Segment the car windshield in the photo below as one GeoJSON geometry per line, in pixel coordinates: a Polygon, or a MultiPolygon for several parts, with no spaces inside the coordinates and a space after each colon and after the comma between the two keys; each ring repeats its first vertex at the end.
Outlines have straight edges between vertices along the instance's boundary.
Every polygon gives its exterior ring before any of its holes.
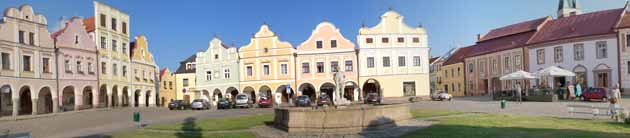
{"type": "Polygon", "coordinates": [[[247,96],[245,95],[237,95],[237,97],[235,98],[240,99],[247,99],[247,96]]]}
{"type": "Polygon", "coordinates": [[[310,98],[307,96],[299,96],[298,99],[303,100],[310,98]]]}
{"type": "Polygon", "coordinates": [[[267,100],[269,98],[265,97],[261,97],[260,99],[263,100],[267,100]]]}
{"type": "Polygon", "coordinates": [[[203,100],[201,99],[195,99],[197,100],[193,100],[193,102],[203,102],[203,100]]]}

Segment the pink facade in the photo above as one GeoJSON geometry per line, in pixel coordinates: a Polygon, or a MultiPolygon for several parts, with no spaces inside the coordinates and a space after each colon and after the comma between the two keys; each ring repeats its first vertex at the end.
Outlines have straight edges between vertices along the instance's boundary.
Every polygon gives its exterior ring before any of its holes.
{"type": "Polygon", "coordinates": [[[57,61],[56,60],[59,81],[58,94],[59,106],[63,107],[63,111],[83,109],[95,107],[98,99],[97,89],[98,83],[98,64],[97,51],[95,42],[90,38],[86,30],[82,19],[75,17],[65,23],[64,28],[52,34],[58,52],[56,53],[57,61]]]}
{"type": "Polygon", "coordinates": [[[312,35],[297,48],[296,73],[296,80],[298,95],[308,95],[312,98],[314,98],[322,93],[326,93],[330,96],[334,90],[335,83],[333,79],[334,68],[345,74],[345,88],[346,98],[350,100],[356,100],[354,91],[358,91],[357,58],[354,43],[343,37],[338,28],[336,28],[331,22],[322,22],[313,30],[312,35]]]}

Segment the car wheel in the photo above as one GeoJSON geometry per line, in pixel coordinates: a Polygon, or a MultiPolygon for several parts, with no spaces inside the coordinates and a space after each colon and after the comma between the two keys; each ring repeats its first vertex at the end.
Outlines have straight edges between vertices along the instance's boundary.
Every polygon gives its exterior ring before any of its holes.
{"type": "Polygon", "coordinates": [[[602,97],[601,101],[602,99],[602,102],[607,102],[608,100],[608,98],[606,97],[602,97]]]}
{"type": "Polygon", "coordinates": [[[452,98],[449,98],[448,101],[452,101],[452,98]]]}

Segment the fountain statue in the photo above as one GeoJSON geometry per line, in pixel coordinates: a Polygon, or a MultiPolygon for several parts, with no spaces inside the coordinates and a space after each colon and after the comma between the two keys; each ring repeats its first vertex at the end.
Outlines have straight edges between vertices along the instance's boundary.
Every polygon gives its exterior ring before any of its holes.
{"type": "Polygon", "coordinates": [[[335,89],[333,93],[333,104],[336,105],[349,105],[350,103],[351,102],[344,98],[345,92],[344,94],[345,79],[345,75],[343,72],[337,71],[335,72],[333,72],[335,87],[335,89]]]}

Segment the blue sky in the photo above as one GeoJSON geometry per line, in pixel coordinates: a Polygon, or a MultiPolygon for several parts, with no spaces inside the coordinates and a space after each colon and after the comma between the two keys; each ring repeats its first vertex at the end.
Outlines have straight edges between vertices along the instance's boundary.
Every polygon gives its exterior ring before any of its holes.
{"type": "MultiPolygon", "coordinates": [[[[172,70],[176,69],[179,62],[192,54],[206,49],[209,42],[216,33],[225,43],[239,47],[248,43],[251,37],[263,22],[270,24],[272,30],[278,34],[281,40],[290,42],[295,46],[306,40],[310,35],[315,26],[324,20],[329,20],[338,27],[346,38],[355,41],[357,32],[361,25],[373,26],[378,23],[380,15],[387,11],[390,7],[405,16],[405,22],[412,26],[416,26],[421,23],[427,30],[429,34],[429,44],[432,56],[437,56],[454,47],[472,45],[477,34],[486,33],[490,29],[545,16],[556,16],[558,0],[316,0],[227,0],[223,1],[205,0],[188,0],[166,1],[144,0],[98,0],[130,14],[130,31],[133,36],[140,34],[146,35],[149,42],[149,47],[160,67],[168,67],[172,70]]],[[[93,16],[93,6],[91,0],[0,0],[0,8],[17,7],[23,4],[31,4],[35,11],[47,16],[50,32],[56,31],[59,19],[63,16],[67,17],[78,16],[86,17],[93,16]]],[[[580,4],[584,12],[624,7],[625,0],[579,0],[580,4]]]]}

